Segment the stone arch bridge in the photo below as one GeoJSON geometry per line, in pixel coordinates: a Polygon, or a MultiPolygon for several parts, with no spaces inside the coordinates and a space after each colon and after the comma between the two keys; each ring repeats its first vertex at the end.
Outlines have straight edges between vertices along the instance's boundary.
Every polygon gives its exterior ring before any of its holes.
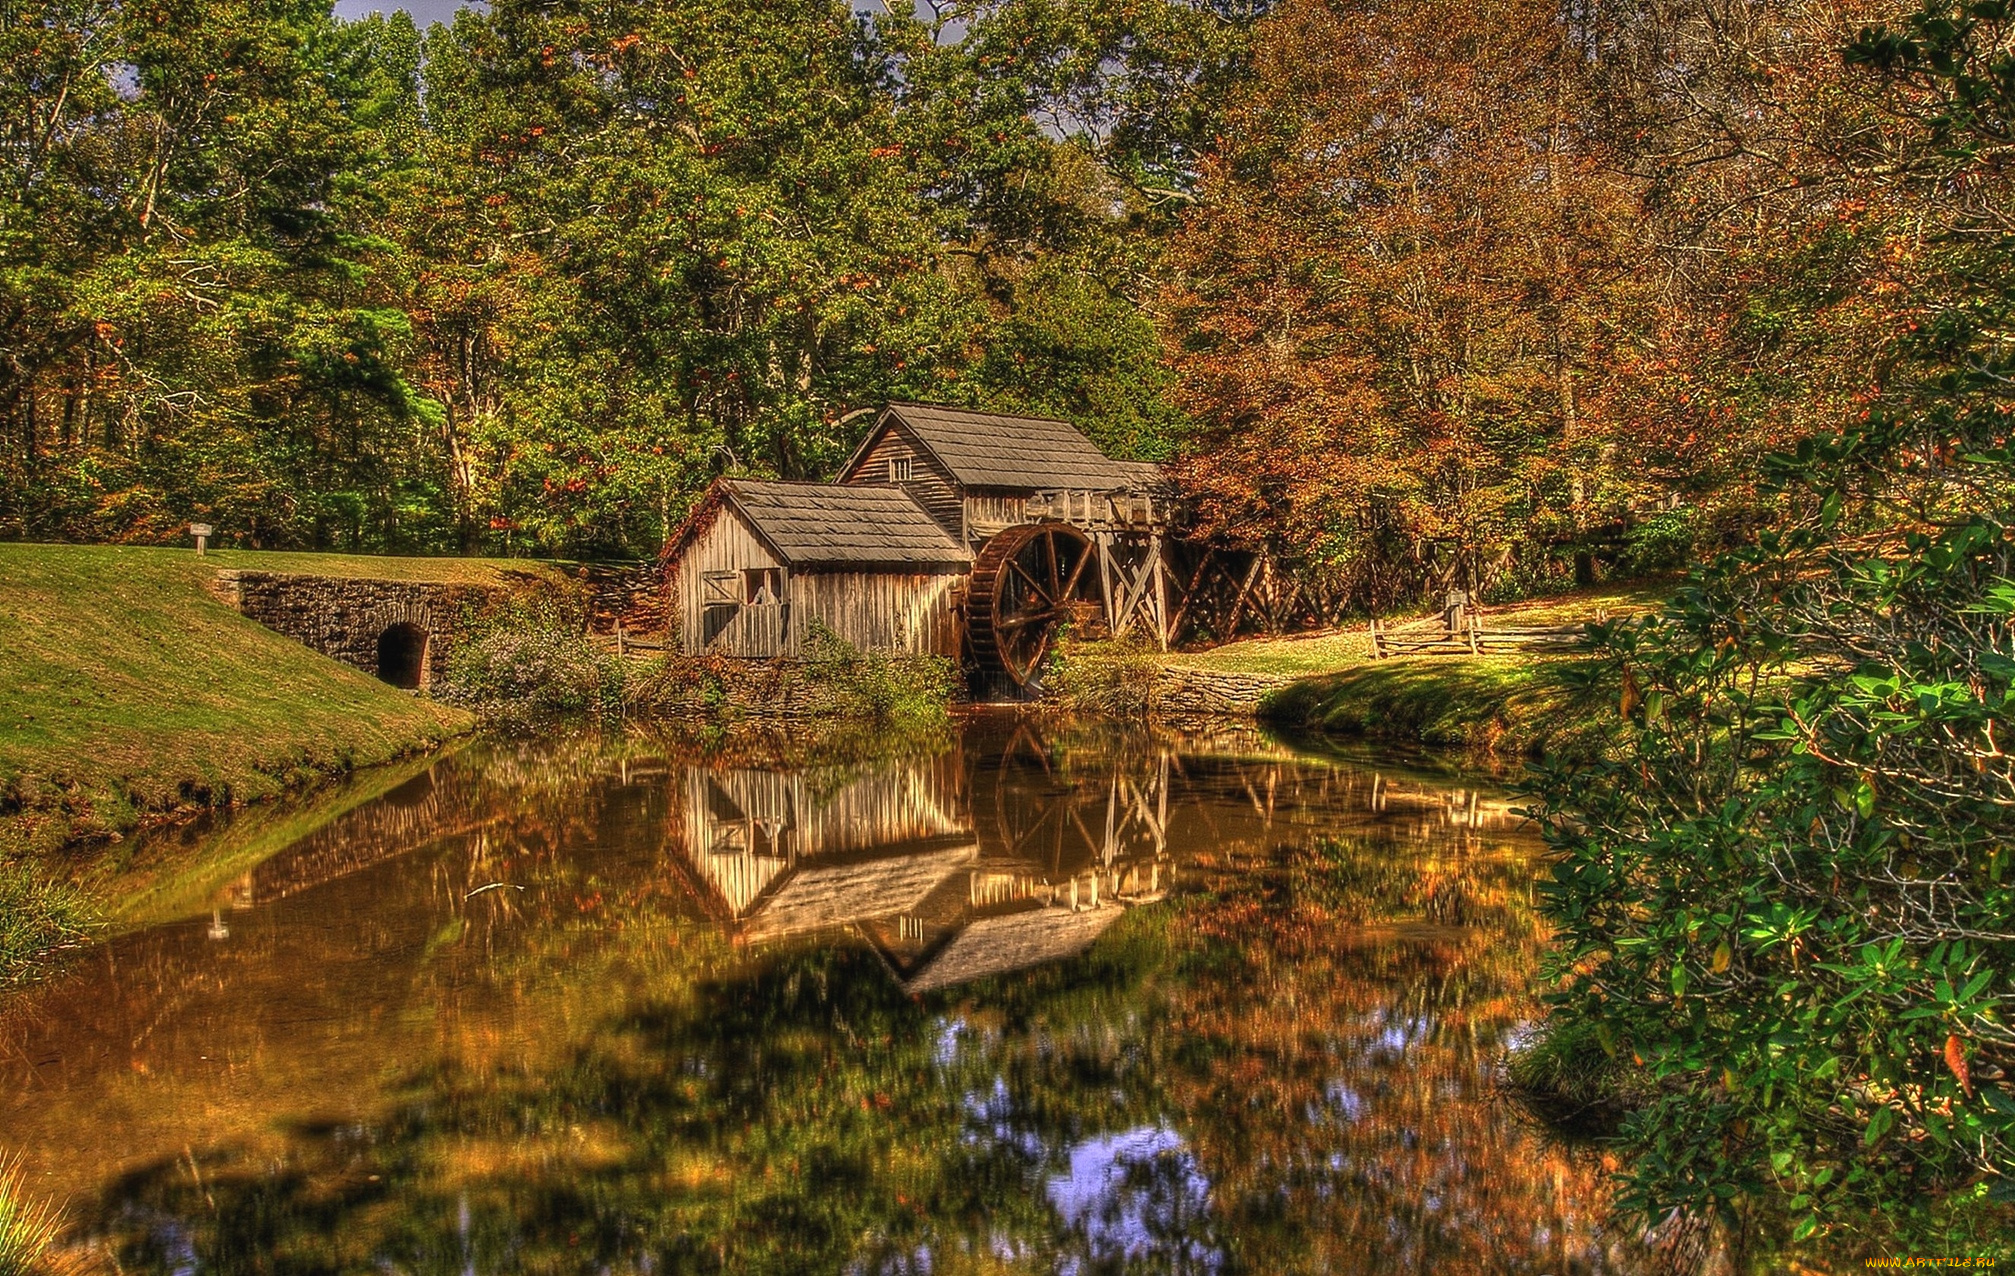
{"type": "Polygon", "coordinates": [[[220,570],[213,588],[218,597],[248,617],[315,650],[403,688],[426,691],[444,675],[450,646],[466,618],[502,598],[508,591],[503,586],[314,575],[246,570],[220,570]]]}

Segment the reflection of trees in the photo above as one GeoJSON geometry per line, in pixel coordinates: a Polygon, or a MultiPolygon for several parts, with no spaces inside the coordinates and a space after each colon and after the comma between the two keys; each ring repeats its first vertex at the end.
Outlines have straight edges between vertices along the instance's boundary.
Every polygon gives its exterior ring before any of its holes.
{"type": "MultiPolygon", "coordinates": [[[[49,997],[37,1047],[60,1052],[131,1040],[149,1075],[107,1058],[89,1085],[44,1096],[36,1143],[57,1148],[61,1129],[105,1129],[107,1112],[161,1116],[113,1128],[148,1148],[87,1221],[120,1238],[127,1270],[167,1268],[192,1253],[206,1270],[809,1271],[981,1270],[1322,1270],[1577,1270],[1597,1192],[1590,1169],[1543,1145],[1489,1101],[1490,1056],[1520,1017],[1536,943],[1523,902],[1530,869],[1487,800],[1422,781],[1305,765],[1276,751],[1206,756],[1150,742],[1113,751],[982,739],[956,756],[951,780],[984,866],[1022,891],[976,900],[969,881],[916,905],[916,919],[967,934],[977,921],[1069,907],[1064,887],[1120,868],[1177,864],[1174,891],[1135,889],[1081,957],[912,998],[885,967],[930,955],[928,925],[731,945],[667,861],[686,856],[692,780],[679,757],[588,744],[550,759],[509,744],[479,769],[500,798],[483,827],[234,918],[231,942],[207,947],[199,925],[126,940],[105,1008],[49,997]],[[986,830],[989,803],[1052,840],[1036,853],[986,830]],[[224,1081],[192,1061],[220,1051],[234,1060],[224,1081]],[[531,888],[466,896],[491,879],[531,888]],[[275,1128],[272,1111],[310,1118],[275,1128]]],[[[766,779],[721,785],[743,822],[787,788],[766,779]]],[[[870,764],[801,797],[842,801],[870,764]]],[[[882,850],[833,842],[838,860],[882,850]]]]}

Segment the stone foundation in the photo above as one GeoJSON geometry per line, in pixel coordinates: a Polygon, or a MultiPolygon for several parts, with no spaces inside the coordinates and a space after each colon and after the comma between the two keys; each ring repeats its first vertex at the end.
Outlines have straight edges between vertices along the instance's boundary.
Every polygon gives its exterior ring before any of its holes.
{"type": "Polygon", "coordinates": [[[1156,714],[1180,717],[1229,717],[1249,719],[1257,717],[1262,702],[1268,694],[1290,684],[1294,679],[1285,675],[1229,672],[1165,665],[1157,675],[1150,696],[1151,708],[1156,714]]]}
{"type": "Polygon", "coordinates": [[[426,689],[444,678],[452,642],[467,617],[504,598],[507,590],[482,586],[223,569],[217,575],[212,592],[242,614],[321,653],[378,677],[395,670],[380,669],[381,648],[393,660],[404,654],[416,655],[418,689],[426,689]],[[402,643],[419,642],[418,653],[402,652],[402,643]]]}

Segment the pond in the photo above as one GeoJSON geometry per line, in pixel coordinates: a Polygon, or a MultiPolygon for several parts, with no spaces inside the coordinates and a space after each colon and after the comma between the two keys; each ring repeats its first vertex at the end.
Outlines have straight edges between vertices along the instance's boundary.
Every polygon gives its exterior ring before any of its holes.
{"type": "Polygon", "coordinates": [[[1551,1138],[1498,1090],[1497,1061],[1527,1023],[1542,938],[1530,902],[1539,849],[1500,789],[1429,769],[1324,756],[1246,732],[1209,739],[1125,737],[981,717],[869,761],[786,766],[759,748],[697,750],[644,736],[479,743],[290,810],[277,809],[141,847],[124,876],[129,929],[6,1006],[0,1148],[20,1153],[34,1190],[64,1200],[76,1235],[115,1248],[123,1271],[650,1272],[1605,1272],[1602,1163],[1551,1138]]]}

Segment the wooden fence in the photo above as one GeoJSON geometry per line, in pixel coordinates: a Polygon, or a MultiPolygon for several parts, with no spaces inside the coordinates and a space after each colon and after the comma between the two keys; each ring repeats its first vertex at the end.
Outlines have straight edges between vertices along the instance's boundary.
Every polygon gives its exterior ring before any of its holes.
{"type": "Polygon", "coordinates": [[[1408,655],[1496,655],[1514,652],[1567,652],[1580,649],[1584,636],[1582,625],[1485,628],[1481,618],[1472,614],[1460,627],[1449,627],[1440,617],[1390,629],[1374,618],[1371,624],[1373,660],[1408,655]]]}

